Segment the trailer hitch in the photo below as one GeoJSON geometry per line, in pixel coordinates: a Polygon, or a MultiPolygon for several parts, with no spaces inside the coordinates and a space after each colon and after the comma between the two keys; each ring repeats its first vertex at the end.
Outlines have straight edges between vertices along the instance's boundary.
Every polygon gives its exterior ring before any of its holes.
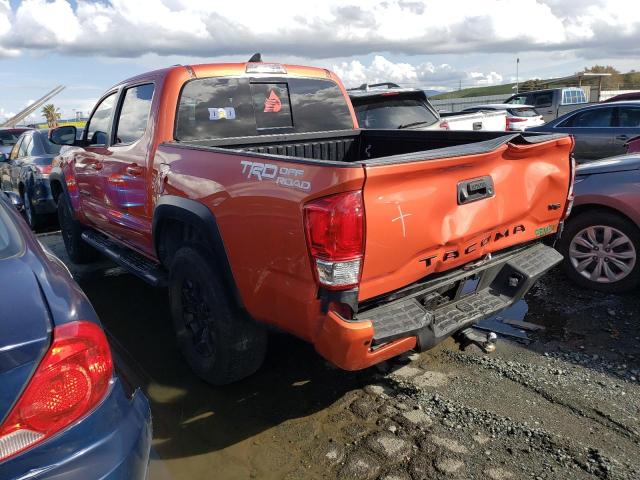
{"type": "Polygon", "coordinates": [[[494,332],[479,332],[471,328],[467,328],[458,332],[454,335],[454,339],[459,345],[460,350],[464,351],[469,345],[473,344],[480,348],[485,353],[491,353],[495,351],[497,336],[494,332]]]}

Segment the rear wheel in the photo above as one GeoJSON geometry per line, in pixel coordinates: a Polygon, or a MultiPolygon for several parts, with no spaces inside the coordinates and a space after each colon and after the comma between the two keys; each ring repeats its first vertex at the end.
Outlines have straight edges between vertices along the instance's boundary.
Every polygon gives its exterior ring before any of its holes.
{"type": "Polygon", "coordinates": [[[250,319],[234,304],[229,293],[215,268],[212,254],[204,247],[197,245],[191,245],[180,248],[176,253],[171,263],[169,292],[171,309],[178,344],[185,358],[195,373],[206,381],[214,385],[224,385],[244,378],[255,372],[261,365],[265,355],[267,342],[265,328],[250,319]]]}
{"type": "Polygon", "coordinates": [[[80,264],[89,263],[98,259],[99,253],[88,244],[82,240],[81,235],[86,228],[74,218],[72,212],[68,197],[63,193],[58,196],[58,218],[62,236],[68,256],[75,263],[80,264]]]}
{"type": "Polygon", "coordinates": [[[570,218],[559,245],[559,249],[564,256],[563,269],[568,276],[581,286],[606,292],[619,293],[635,289],[640,283],[640,260],[638,256],[640,249],[640,231],[637,226],[625,218],[614,213],[606,211],[591,211],[582,213],[574,218],[570,218]]]}
{"type": "Polygon", "coordinates": [[[42,216],[36,213],[34,208],[27,188],[26,186],[23,194],[24,212],[25,218],[31,229],[35,231],[42,225],[42,216]]]}

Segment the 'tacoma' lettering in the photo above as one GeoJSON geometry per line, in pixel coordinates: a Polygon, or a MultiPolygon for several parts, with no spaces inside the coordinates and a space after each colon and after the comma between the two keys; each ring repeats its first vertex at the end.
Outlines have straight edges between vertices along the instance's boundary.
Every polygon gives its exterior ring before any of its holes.
{"type": "MultiPolygon", "coordinates": [[[[470,244],[461,251],[459,250],[455,250],[445,251],[441,258],[443,262],[459,258],[462,256],[468,255],[474,252],[477,248],[485,246],[492,241],[499,241],[499,240],[525,231],[524,225],[520,224],[510,228],[496,232],[487,236],[479,241],[470,244]]],[[[419,260],[420,262],[424,262],[426,267],[430,267],[434,260],[438,258],[438,255],[433,255],[419,260]]]]}

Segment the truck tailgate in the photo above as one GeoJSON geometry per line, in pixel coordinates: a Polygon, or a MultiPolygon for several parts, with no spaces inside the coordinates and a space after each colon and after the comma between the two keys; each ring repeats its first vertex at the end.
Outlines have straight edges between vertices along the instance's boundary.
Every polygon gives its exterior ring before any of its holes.
{"type": "Polygon", "coordinates": [[[421,160],[419,153],[395,161],[390,157],[365,164],[366,178],[363,192],[366,223],[366,239],[364,261],[359,294],[360,302],[409,285],[431,274],[448,270],[479,259],[486,258],[487,254],[536,239],[556,231],[565,208],[571,175],[569,158],[573,143],[572,138],[553,136],[527,144],[505,143],[483,153],[468,154],[462,149],[454,156],[439,157],[432,151],[421,160]]]}

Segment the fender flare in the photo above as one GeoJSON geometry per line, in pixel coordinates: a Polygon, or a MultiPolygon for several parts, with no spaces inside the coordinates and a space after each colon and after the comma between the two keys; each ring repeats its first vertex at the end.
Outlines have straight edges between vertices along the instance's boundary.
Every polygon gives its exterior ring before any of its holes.
{"type": "Polygon", "coordinates": [[[158,202],[154,210],[152,224],[152,236],[156,257],[160,259],[159,244],[159,230],[161,222],[168,219],[177,221],[191,225],[202,233],[207,242],[207,246],[213,251],[215,260],[222,273],[223,278],[239,308],[246,310],[233,274],[224,243],[214,214],[203,204],[194,200],[172,195],[163,195],[158,202]]]}

